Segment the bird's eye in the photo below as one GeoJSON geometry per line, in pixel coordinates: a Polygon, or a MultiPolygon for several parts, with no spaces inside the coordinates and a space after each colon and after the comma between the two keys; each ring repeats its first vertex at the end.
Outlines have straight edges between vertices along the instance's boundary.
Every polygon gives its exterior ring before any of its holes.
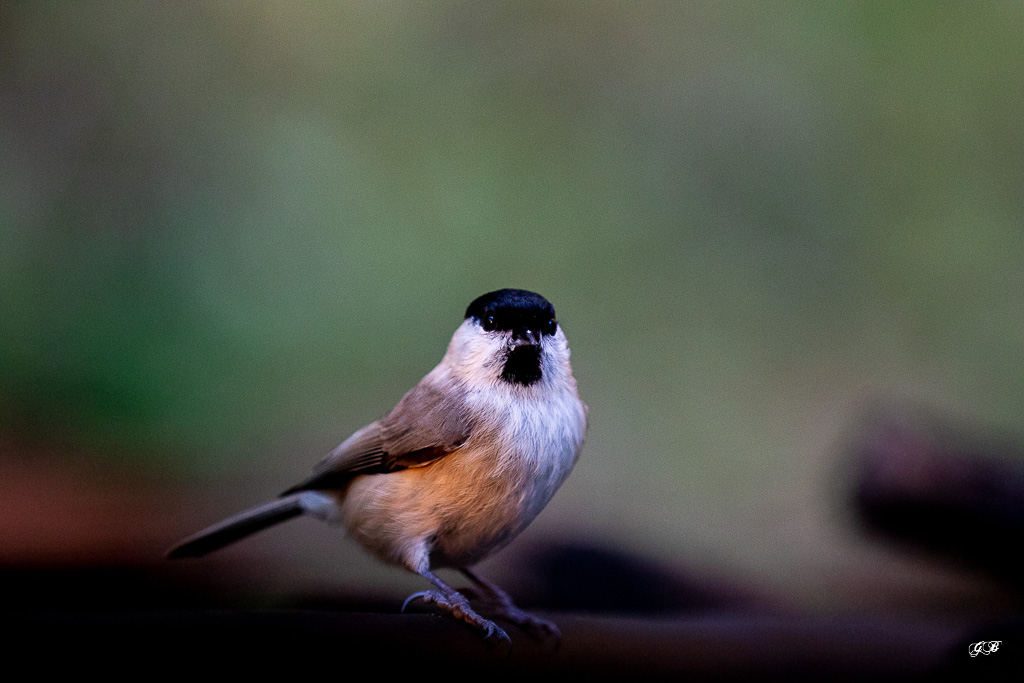
{"type": "Polygon", "coordinates": [[[482,322],[483,329],[487,331],[493,331],[496,327],[494,315],[490,315],[486,316],[482,322]]]}
{"type": "Polygon", "coordinates": [[[552,319],[548,320],[544,327],[544,332],[550,335],[555,334],[557,327],[557,323],[555,318],[550,318],[552,319]]]}

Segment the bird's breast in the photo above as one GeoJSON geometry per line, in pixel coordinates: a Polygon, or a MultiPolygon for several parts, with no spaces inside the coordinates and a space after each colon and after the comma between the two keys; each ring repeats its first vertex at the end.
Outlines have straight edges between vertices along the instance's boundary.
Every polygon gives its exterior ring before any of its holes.
{"type": "Polygon", "coordinates": [[[541,511],[570,473],[582,445],[585,428],[585,410],[574,392],[570,396],[541,401],[518,401],[472,406],[479,419],[469,439],[458,450],[423,467],[386,474],[362,476],[353,481],[342,504],[344,521],[351,535],[381,558],[408,566],[418,544],[427,543],[431,566],[470,566],[508,543],[541,511]]]}
{"type": "Polygon", "coordinates": [[[542,510],[570,473],[582,445],[585,421],[582,405],[575,396],[559,401],[557,395],[554,400],[510,402],[491,412],[480,411],[486,417],[460,452],[444,458],[426,475],[447,492],[450,500],[457,502],[439,515],[433,553],[437,563],[458,566],[475,562],[509,542],[542,510]]]}

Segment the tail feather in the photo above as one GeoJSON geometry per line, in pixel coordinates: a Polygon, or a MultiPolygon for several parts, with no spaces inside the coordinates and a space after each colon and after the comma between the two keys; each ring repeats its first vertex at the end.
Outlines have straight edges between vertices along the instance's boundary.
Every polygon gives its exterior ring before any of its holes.
{"type": "Polygon", "coordinates": [[[242,512],[209,527],[185,539],[165,553],[168,559],[191,558],[201,557],[207,554],[264,529],[303,514],[304,510],[301,504],[299,494],[278,499],[242,512]]]}

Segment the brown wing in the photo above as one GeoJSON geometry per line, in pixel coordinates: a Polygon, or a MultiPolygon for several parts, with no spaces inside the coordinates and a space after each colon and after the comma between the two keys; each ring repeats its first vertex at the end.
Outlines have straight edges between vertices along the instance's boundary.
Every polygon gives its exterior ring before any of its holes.
{"type": "Polygon", "coordinates": [[[360,430],[336,448],[314,468],[312,475],[305,481],[285,491],[283,495],[305,490],[341,488],[356,475],[386,473],[425,465],[458,449],[467,440],[473,428],[463,395],[456,387],[443,391],[434,386],[421,383],[406,394],[390,414],[360,430]]]}

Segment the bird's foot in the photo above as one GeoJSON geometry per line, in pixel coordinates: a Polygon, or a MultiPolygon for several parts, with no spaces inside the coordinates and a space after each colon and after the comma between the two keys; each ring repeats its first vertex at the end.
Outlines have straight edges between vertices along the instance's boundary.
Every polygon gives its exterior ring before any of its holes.
{"type": "Polygon", "coordinates": [[[494,642],[504,647],[510,646],[511,642],[506,632],[494,622],[482,617],[471,608],[469,600],[458,592],[453,590],[449,593],[438,590],[429,590],[416,593],[408,597],[402,606],[402,613],[410,603],[418,599],[428,604],[433,603],[453,617],[473,626],[484,633],[484,638],[489,641],[493,638],[494,642]]]}
{"type": "Polygon", "coordinates": [[[530,635],[557,650],[561,640],[561,634],[555,623],[529,613],[515,605],[510,596],[496,585],[469,571],[463,570],[466,575],[474,582],[473,586],[460,589],[461,593],[482,606],[487,613],[507,620],[526,630],[530,635]]]}
{"type": "Polygon", "coordinates": [[[494,615],[509,620],[522,628],[535,638],[557,649],[561,641],[561,633],[555,624],[551,621],[526,612],[512,604],[511,609],[495,611],[494,615]]]}

